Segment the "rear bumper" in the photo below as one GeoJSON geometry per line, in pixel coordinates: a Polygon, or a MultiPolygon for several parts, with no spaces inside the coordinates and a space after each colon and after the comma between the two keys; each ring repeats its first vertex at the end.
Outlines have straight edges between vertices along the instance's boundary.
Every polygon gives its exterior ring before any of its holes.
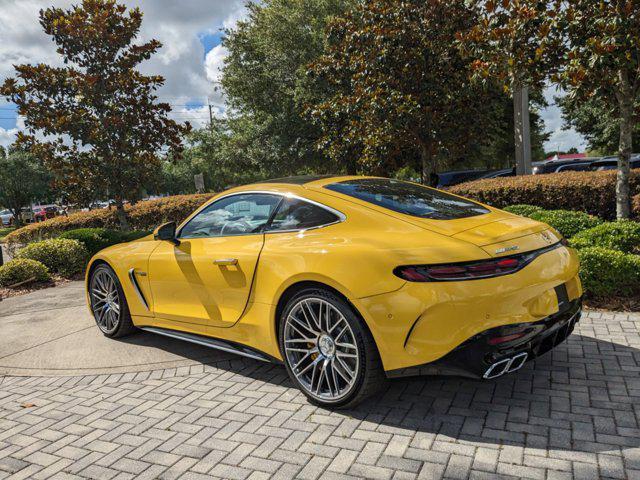
{"type": "Polygon", "coordinates": [[[422,375],[453,375],[479,379],[484,378],[494,378],[519,369],[525,362],[533,359],[549,351],[562,342],[570,335],[580,318],[582,309],[582,300],[578,298],[565,304],[561,311],[537,322],[529,322],[506,325],[486,330],[473,336],[443,357],[435,361],[416,366],[385,371],[389,378],[422,375]],[[493,338],[508,336],[516,332],[525,332],[524,336],[512,341],[493,346],[488,341],[493,338]]]}

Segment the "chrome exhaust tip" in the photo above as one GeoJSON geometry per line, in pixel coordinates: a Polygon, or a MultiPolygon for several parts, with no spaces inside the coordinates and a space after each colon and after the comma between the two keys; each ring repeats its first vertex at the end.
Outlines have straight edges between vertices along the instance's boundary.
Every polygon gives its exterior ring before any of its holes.
{"type": "Polygon", "coordinates": [[[491,379],[496,378],[504,374],[507,370],[511,362],[511,358],[507,358],[499,361],[491,365],[485,372],[483,376],[484,379],[491,379]]]}
{"type": "Polygon", "coordinates": [[[507,369],[507,373],[511,373],[516,371],[520,369],[525,363],[528,357],[528,352],[522,352],[512,358],[509,366],[507,369]]]}
{"type": "Polygon", "coordinates": [[[514,356],[498,361],[491,365],[485,372],[482,379],[491,379],[499,377],[505,374],[514,372],[520,369],[525,363],[528,357],[528,352],[522,352],[514,356]]]}

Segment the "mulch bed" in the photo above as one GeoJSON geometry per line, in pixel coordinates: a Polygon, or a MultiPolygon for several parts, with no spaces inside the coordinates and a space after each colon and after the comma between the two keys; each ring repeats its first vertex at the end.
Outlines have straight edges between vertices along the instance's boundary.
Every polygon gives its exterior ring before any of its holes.
{"type": "Polygon", "coordinates": [[[584,306],[592,310],[600,310],[626,312],[640,312],[640,297],[613,297],[609,298],[599,299],[588,298],[584,300],[584,306]]]}
{"type": "Polygon", "coordinates": [[[40,282],[35,282],[14,288],[4,288],[0,287],[0,300],[11,297],[19,296],[39,290],[63,285],[73,280],[80,280],[84,277],[78,276],[70,279],[54,276],[50,281],[40,282]]]}

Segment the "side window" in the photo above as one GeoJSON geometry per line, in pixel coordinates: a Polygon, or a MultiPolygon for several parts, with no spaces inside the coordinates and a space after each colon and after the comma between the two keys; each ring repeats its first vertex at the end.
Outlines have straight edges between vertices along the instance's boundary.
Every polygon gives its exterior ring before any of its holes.
{"type": "Polygon", "coordinates": [[[241,194],[226,197],[215,202],[208,206],[191,219],[182,229],[180,233],[180,238],[191,238],[242,235],[260,232],[271,216],[282,197],[269,194],[241,194]]]}
{"type": "Polygon", "coordinates": [[[283,201],[267,230],[270,231],[276,231],[299,230],[317,227],[337,222],[339,218],[337,215],[324,208],[299,199],[289,198],[283,201]]]}

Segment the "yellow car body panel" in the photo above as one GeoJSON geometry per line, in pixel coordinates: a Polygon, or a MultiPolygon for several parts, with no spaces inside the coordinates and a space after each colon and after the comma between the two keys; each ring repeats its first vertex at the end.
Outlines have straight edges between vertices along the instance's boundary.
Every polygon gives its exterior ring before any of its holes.
{"type": "Polygon", "coordinates": [[[306,282],[326,285],[347,299],[364,320],[376,343],[385,370],[390,371],[424,364],[441,358],[478,333],[499,326],[538,321],[556,313],[559,308],[555,288],[564,284],[570,300],[581,298],[582,290],[577,274],[579,267],[576,252],[563,246],[547,251],[517,272],[493,278],[446,282],[409,282],[393,274],[394,268],[404,265],[439,264],[478,261],[541,249],[559,243],[561,236],[547,225],[486,206],[488,213],[454,220],[430,220],[400,213],[323,188],[328,184],[361,177],[332,177],[309,182],[303,185],[284,183],[253,184],[233,189],[216,196],[191,215],[182,225],[208,205],[227,195],[243,192],[268,192],[307,199],[338,211],[345,220],[323,227],[298,231],[258,233],[238,236],[186,239],[179,245],[149,237],[103,250],[92,259],[88,273],[97,262],[106,262],[115,270],[121,282],[135,325],[178,330],[218,338],[248,346],[277,359],[282,359],[277,337],[278,305],[290,287],[306,282]],[[214,260],[226,257],[238,258],[238,266],[215,265],[214,260]],[[131,269],[139,288],[138,293],[129,275],[131,269]]]}

